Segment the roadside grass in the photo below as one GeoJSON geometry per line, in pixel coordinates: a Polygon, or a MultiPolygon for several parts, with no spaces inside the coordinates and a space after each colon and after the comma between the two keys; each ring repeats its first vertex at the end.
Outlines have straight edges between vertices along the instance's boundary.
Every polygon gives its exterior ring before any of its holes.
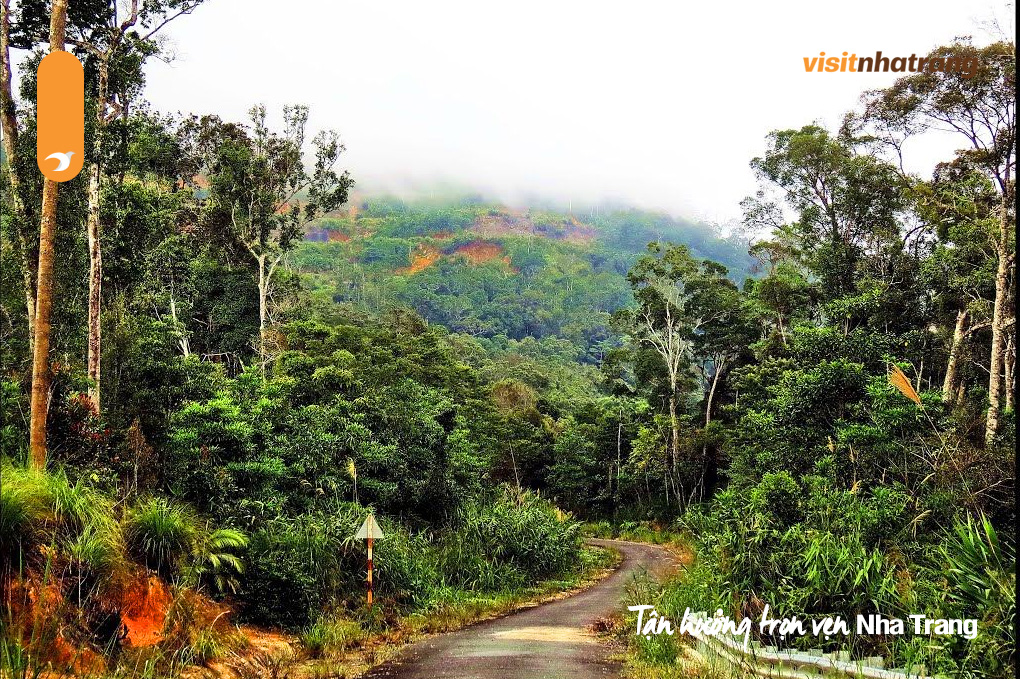
{"type": "Polygon", "coordinates": [[[291,679],[346,679],[359,676],[376,666],[394,657],[406,645],[437,634],[454,631],[471,624],[565,597],[587,588],[604,578],[614,570],[620,559],[618,552],[600,547],[583,546],[578,565],[562,575],[520,588],[489,592],[452,589],[446,591],[426,610],[400,615],[386,613],[386,602],[382,601],[371,611],[363,610],[356,614],[346,610],[325,613],[298,635],[274,634],[272,644],[259,643],[257,630],[245,630],[253,639],[248,652],[235,653],[220,663],[210,663],[209,668],[187,673],[192,677],[215,676],[228,668],[241,677],[275,677],[291,679]]]}

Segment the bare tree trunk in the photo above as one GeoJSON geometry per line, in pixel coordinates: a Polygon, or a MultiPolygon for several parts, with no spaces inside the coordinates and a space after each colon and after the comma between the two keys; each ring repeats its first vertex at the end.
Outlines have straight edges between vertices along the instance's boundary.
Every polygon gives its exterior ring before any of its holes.
{"type": "Polygon", "coordinates": [[[969,312],[961,309],[958,314],[948,361],[942,390],[944,403],[949,404],[953,402],[956,397],[959,361],[967,334],[967,328],[969,324],[969,312]]]}
{"type": "MultiPolygon", "coordinates": [[[[727,360],[724,358],[716,364],[709,392],[707,398],[705,420],[705,429],[707,429],[711,421],[711,416],[713,403],[719,379],[727,360]]],[[[698,485],[699,491],[702,491],[704,486],[704,477],[707,470],[708,458],[707,454],[708,448],[707,436],[703,441],[702,454],[702,467],[698,485]]],[[[691,500],[693,500],[694,495],[692,491],[691,500]]]]}
{"type": "Polygon", "coordinates": [[[669,411],[672,434],[671,449],[671,466],[672,472],[675,476],[678,465],[679,455],[679,423],[677,414],[675,388],[671,388],[671,392],[669,400],[669,411]]]}
{"type": "Polygon", "coordinates": [[[1001,414],[1001,398],[1003,381],[1004,337],[1007,330],[1007,309],[1009,272],[1013,259],[1007,248],[1008,226],[1007,194],[1003,193],[1002,204],[1000,210],[1000,231],[996,248],[998,259],[995,283],[995,295],[992,322],[992,340],[989,370],[989,404],[986,421],[985,441],[987,445],[992,445],[999,430],[1001,414]]]}
{"type": "Polygon", "coordinates": [[[1004,360],[1004,375],[1005,407],[1006,411],[1010,411],[1014,409],[1015,369],[1015,330],[1007,338],[1004,360]]]}
{"type": "Polygon", "coordinates": [[[100,409],[102,341],[101,316],[102,284],[102,260],[99,217],[99,198],[100,194],[99,181],[100,168],[97,161],[93,160],[90,169],[90,176],[88,194],[89,212],[87,220],[87,231],[90,263],[89,272],[87,363],[88,377],[90,381],[89,396],[98,414],[100,409]]]}
{"type": "Polygon", "coordinates": [[[108,92],[108,60],[101,57],[99,65],[95,128],[92,155],[89,171],[87,233],[89,251],[88,342],[87,369],[90,382],[89,396],[97,412],[100,412],[102,341],[101,313],[102,301],[102,260],[100,214],[101,206],[100,202],[101,196],[100,186],[101,176],[100,159],[106,123],[106,111],[108,92]]]}
{"type": "MultiPolygon", "coordinates": [[[[36,469],[44,469],[46,464],[46,427],[50,378],[48,361],[50,332],[50,321],[53,299],[53,278],[54,246],[58,197],[58,183],[45,178],[43,186],[36,301],[35,338],[33,349],[33,373],[31,397],[30,436],[30,465],[36,469]]],[[[50,52],[63,51],[64,47],[68,0],[53,0],[50,27],[50,52]]]]}
{"type": "Polygon", "coordinates": [[[621,418],[618,423],[617,442],[616,480],[616,499],[618,504],[620,493],[620,485],[622,473],[622,411],[621,414],[621,418]]]}
{"type": "Polygon", "coordinates": [[[266,260],[265,255],[257,256],[258,270],[258,288],[259,310],[259,353],[262,375],[264,380],[266,373],[266,365],[267,351],[266,336],[268,317],[268,278],[266,268],[266,260]]]}
{"type": "Polygon", "coordinates": [[[716,391],[719,378],[725,364],[725,359],[718,364],[716,366],[713,376],[710,389],[707,398],[705,422],[705,427],[707,428],[711,421],[712,407],[716,391]]]}
{"type": "MultiPolygon", "coordinates": [[[[182,354],[185,358],[191,354],[190,343],[186,330],[186,328],[179,341],[179,345],[182,351],[182,354]]],[[[171,315],[176,324],[181,322],[178,317],[175,297],[171,291],[170,300],[170,307],[171,315]]]]}
{"type": "Polygon", "coordinates": [[[20,133],[17,122],[17,113],[12,88],[12,71],[10,57],[10,15],[9,0],[2,0],[0,7],[0,123],[3,133],[3,148],[7,159],[11,198],[11,212],[15,221],[15,244],[21,264],[25,298],[29,349],[31,354],[34,339],[35,307],[35,289],[34,271],[29,244],[26,234],[32,221],[22,197],[22,186],[17,145],[20,133]]]}

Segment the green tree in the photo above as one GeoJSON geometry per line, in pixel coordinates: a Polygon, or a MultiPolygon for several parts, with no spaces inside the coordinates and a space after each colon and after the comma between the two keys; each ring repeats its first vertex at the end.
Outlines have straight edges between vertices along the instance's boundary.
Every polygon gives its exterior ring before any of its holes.
{"type": "Polygon", "coordinates": [[[991,316],[992,337],[989,364],[988,409],[985,430],[986,443],[993,444],[1000,428],[1006,366],[1015,362],[1015,341],[1011,343],[1007,335],[1015,332],[1015,314],[1012,300],[1015,275],[1015,193],[1016,155],[1015,44],[1001,41],[979,49],[964,41],[933,49],[928,58],[974,59],[978,66],[973,78],[955,72],[932,70],[899,79],[889,88],[870,93],[864,117],[877,131],[880,138],[899,153],[907,139],[933,129],[949,131],[965,141],[968,147],[957,152],[955,162],[986,176],[997,193],[996,218],[982,230],[996,262],[993,310],[991,316]]]}
{"type": "Polygon", "coordinates": [[[307,106],[284,107],[284,130],[275,133],[267,127],[265,107],[257,106],[251,110],[251,128],[227,124],[214,117],[206,117],[192,124],[192,142],[210,186],[202,222],[229,246],[241,249],[255,263],[259,313],[259,335],[257,347],[264,375],[269,355],[268,331],[271,320],[269,300],[277,267],[302,235],[304,227],[319,216],[335,209],[345,202],[352,182],[347,172],[338,173],[335,166],[344,149],[336,132],[323,130],[312,141],[315,162],[310,170],[304,165],[305,139],[308,116],[307,106]]]}

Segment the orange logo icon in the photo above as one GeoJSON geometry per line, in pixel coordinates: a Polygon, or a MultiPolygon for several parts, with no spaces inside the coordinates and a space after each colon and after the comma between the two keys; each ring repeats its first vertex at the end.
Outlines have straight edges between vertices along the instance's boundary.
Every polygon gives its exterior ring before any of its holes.
{"type": "Polygon", "coordinates": [[[84,161],[84,74],[82,65],[74,55],[64,51],[54,51],[43,58],[38,67],[37,104],[37,164],[44,177],[56,182],[63,182],[75,178],[82,169],[84,161]]]}

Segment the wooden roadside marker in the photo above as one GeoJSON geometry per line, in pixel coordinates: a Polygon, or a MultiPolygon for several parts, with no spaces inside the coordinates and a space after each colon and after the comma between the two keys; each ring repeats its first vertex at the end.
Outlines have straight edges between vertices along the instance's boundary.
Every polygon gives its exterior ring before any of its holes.
{"type": "Polygon", "coordinates": [[[375,539],[381,539],[385,536],[372,514],[369,514],[356,534],[355,539],[367,539],[367,603],[370,608],[373,603],[373,543],[375,539]]]}

